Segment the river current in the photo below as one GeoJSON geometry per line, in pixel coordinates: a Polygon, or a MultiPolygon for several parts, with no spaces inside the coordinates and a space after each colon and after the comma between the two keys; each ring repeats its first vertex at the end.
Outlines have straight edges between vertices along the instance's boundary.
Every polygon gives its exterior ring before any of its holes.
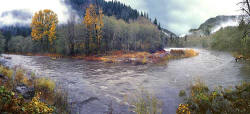
{"type": "Polygon", "coordinates": [[[108,111],[109,106],[111,102],[115,112],[124,114],[133,113],[127,108],[129,107],[125,99],[125,96],[129,96],[142,87],[150,93],[154,94],[163,104],[162,108],[163,110],[163,114],[174,114],[179,104],[183,101],[178,95],[180,90],[188,90],[191,84],[197,79],[199,79],[203,81],[211,88],[221,85],[225,87],[232,86],[243,81],[250,81],[250,63],[246,63],[245,61],[235,62],[234,58],[229,53],[212,51],[203,49],[194,49],[200,53],[199,56],[189,58],[172,60],[160,65],[136,65],[138,66],[127,64],[114,64],[98,62],[93,62],[66,58],[53,60],[48,57],[36,56],[31,56],[13,55],[3,54],[3,56],[9,56],[13,58],[9,60],[0,59],[6,61],[5,65],[12,67],[18,65],[25,69],[36,73],[40,77],[48,77],[52,79],[64,89],[68,90],[69,98],[69,102],[74,106],[73,113],[90,114],[102,114],[108,111]]]}

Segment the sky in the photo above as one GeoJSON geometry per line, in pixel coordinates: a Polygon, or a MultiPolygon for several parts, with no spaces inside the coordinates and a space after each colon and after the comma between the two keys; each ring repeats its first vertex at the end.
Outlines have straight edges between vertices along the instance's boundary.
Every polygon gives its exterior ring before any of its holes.
{"type": "MultiPolygon", "coordinates": [[[[214,17],[218,15],[238,15],[242,12],[239,11],[239,6],[235,5],[241,0],[117,0],[130,6],[141,11],[144,11],[149,13],[149,15],[152,19],[157,18],[163,27],[179,35],[187,33],[189,29],[194,28],[198,28],[200,24],[201,24],[211,17],[214,17]]],[[[112,1],[110,0],[105,0],[108,1],[112,1]]]]}
{"type": "Polygon", "coordinates": [[[58,17],[60,23],[63,23],[67,21],[69,12],[71,11],[69,7],[67,6],[62,2],[64,0],[1,0],[0,3],[0,22],[5,25],[9,25],[15,23],[29,23],[31,22],[31,18],[27,18],[27,20],[19,19],[25,17],[16,18],[16,16],[9,12],[13,12],[18,11],[22,13],[22,14],[31,15],[28,17],[32,17],[33,14],[38,11],[44,9],[50,9],[56,13],[57,13],[58,17]]]}
{"type": "MultiPolygon", "coordinates": [[[[129,5],[133,8],[142,11],[148,12],[151,19],[157,18],[163,27],[179,35],[187,33],[190,28],[198,28],[199,25],[209,18],[214,17],[218,15],[236,15],[240,13],[238,6],[236,5],[240,0],[117,0],[129,5]]],[[[25,17],[18,17],[18,18],[14,15],[16,10],[20,12],[27,15],[27,17],[32,17],[32,14],[42,9],[50,9],[54,11],[54,12],[58,14],[59,22],[62,23],[66,22],[69,17],[69,12],[73,11],[62,2],[64,0],[0,0],[0,24],[6,25],[16,23],[18,22],[23,23],[30,23],[32,18],[22,19],[25,17]]],[[[107,0],[105,1],[111,1],[107,0]]]]}

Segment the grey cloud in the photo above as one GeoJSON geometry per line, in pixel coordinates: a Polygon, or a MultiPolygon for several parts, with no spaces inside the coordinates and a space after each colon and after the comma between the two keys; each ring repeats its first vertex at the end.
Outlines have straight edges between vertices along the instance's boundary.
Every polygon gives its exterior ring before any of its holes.
{"type": "Polygon", "coordinates": [[[181,34],[187,33],[189,29],[193,28],[197,28],[198,26],[209,18],[224,14],[227,15],[233,13],[234,6],[233,6],[237,0],[219,0],[221,1],[213,0],[118,0],[139,10],[140,10],[148,12],[150,17],[153,19],[156,17],[163,27],[164,27],[175,33],[180,35],[181,34]]]}
{"type": "Polygon", "coordinates": [[[32,16],[31,12],[24,10],[10,10],[12,11],[8,11],[2,12],[2,13],[0,17],[3,17],[11,15],[12,16],[18,19],[25,20],[30,19],[32,16]]]}

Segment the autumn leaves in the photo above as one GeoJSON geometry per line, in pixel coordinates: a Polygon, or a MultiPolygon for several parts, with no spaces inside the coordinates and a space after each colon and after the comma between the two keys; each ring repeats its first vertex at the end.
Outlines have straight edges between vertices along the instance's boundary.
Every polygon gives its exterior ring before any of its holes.
{"type": "Polygon", "coordinates": [[[85,25],[87,29],[88,38],[87,39],[85,43],[85,47],[87,50],[87,54],[96,53],[98,53],[98,50],[100,50],[101,41],[102,37],[102,27],[104,26],[103,21],[103,16],[102,10],[99,9],[97,12],[97,8],[94,5],[90,4],[89,8],[86,9],[85,17],[84,18],[83,22],[85,25]],[[98,15],[97,13],[98,11],[98,15]]]}
{"type": "MultiPolygon", "coordinates": [[[[48,9],[46,9],[35,13],[35,14],[32,19],[31,27],[32,31],[31,34],[33,42],[34,41],[42,48],[43,52],[53,52],[53,48],[54,42],[53,42],[56,38],[56,28],[58,24],[58,19],[57,14],[52,11],[48,9]]],[[[98,9],[98,8],[91,4],[86,10],[85,16],[83,22],[83,23],[87,29],[87,35],[83,48],[84,46],[87,51],[87,55],[88,54],[98,53],[98,51],[101,46],[100,47],[102,36],[102,29],[104,25],[103,22],[103,16],[102,10],[98,9]]]]}
{"type": "Polygon", "coordinates": [[[57,14],[52,11],[48,9],[44,9],[46,10],[42,10],[36,13],[35,14],[32,19],[31,28],[32,28],[31,37],[32,35],[32,40],[39,41],[41,41],[42,49],[44,50],[48,50],[50,46],[51,45],[53,44],[53,40],[57,39],[56,38],[56,27],[58,23],[58,19],[57,14]]]}

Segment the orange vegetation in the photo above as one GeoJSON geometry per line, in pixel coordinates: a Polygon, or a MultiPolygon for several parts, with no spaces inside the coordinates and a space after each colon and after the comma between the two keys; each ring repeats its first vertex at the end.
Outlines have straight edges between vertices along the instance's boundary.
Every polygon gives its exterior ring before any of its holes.
{"type": "MultiPolygon", "coordinates": [[[[169,52],[170,51],[163,51],[165,50],[154,52],[156,53],[142,52],[136,52],[118,51],[112,51],[108,53],[105,55],[96,55],[90,56],[82,55],[70,56],[70,58],[77,59],[83,59],[89,61],[100,61],[108,63],[126,63],[141,64],[154,63],[158,63],[164,61],[169,60],[172,58],[186,58],[190,57],[197,56],[199,53],[192,49],[185,49],[187,50],[181,49],[173,49],[169,52]]],[[[68,57],[58,54],[48,54],[50,53],[44,54],[36,54],[28,53],[24,55],[33,56],[47,56],[54,60],[55,59],[66,57],[68,57]]]]}
{"type": "Polygon", "coordinates": [[[192,49],[188,49],[184,51],[185,53],[185,57],[191,57],[199,55],[199,53],[192,49]]]}
{"type": "Polygon", "coordinates": [[[172,49],[170,52],[171,56],[179,58],[185,58],[197,56],[199,53],[192,49],[185,49],[187,50],[179,49],[172,49]]]}

